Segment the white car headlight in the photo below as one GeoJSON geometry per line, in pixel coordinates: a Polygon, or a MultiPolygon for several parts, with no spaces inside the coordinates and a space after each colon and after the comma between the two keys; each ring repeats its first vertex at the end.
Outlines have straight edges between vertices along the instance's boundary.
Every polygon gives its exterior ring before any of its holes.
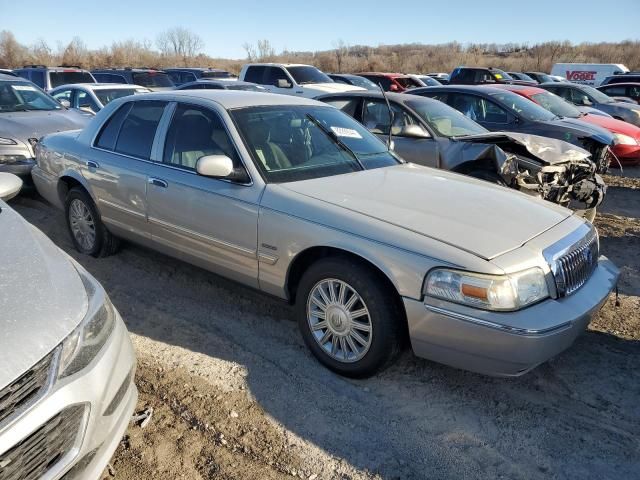
{"type": "Polygon", "coordinates": [[[632,137],[627,135],[618,133],[614,133],[614,144],[618,145],[638,145],[638,141],[632,137]]]}
{"type": "Polygon", "coordinates": [[[58,378],[68,377],[87,367],[106,343],[115,326],[115,310],[106,293],[101,288],[98,292],[93,281],[88,278],[84,272],[78,270],[86,290],[89,302],[89,307],[85,317],[78,327],[62,342],[62,350],[60,357],[58,378]]]}
{"type": "Polygon", "coordinates": [[[542,269],[536,267],[520,272],[507,275],[490,275],[471,273],[463,271],[446,269],[434,269],[427,276],[423,293],[429,296],[482,309],[503,311],[518,310],[548,297],[549,293],[545,277],[542,269]]]}
{"type": "Polygon", "coordinates": [[[17,145],[17,143],[15,140],[8,138],[0,137],[0,145],[17,145]]]}

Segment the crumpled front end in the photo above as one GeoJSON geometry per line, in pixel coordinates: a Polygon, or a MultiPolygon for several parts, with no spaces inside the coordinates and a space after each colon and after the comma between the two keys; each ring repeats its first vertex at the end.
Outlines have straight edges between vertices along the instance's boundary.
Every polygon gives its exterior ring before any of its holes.
{"type": "Polygon", "coordinates": [[[459,138],[462,142],[472,142],[473,148],[469,148],[467,152],[481,153],[475,159],[491,160],[505,183],[511,187],[575,210],[589,210],[598,206],[604,198],[606,191],[606,186],[598,172],[598,164],[594,163],[589,152],[567,142],[534,135],[500,132],[459,138]]]}

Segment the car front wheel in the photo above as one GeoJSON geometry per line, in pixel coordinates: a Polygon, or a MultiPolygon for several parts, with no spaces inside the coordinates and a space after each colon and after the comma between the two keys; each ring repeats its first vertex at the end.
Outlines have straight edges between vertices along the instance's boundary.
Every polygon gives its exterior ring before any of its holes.
{"type": "Polygon", "coordinates": [[[72,188],[69,192],[66,198],[65,207],[66,218],[68,229],[75,247],[79,252],[96,257],[103,257],[113,254],[117,250],[118,244],[118,239],[111,234],[102,222],[99,214],[91,198],[83,189],[77,188],[72,188]]]}
{"type": "Polygon", "coordinates": [[[327,258],[314,263],[302,277],[297,294],[296,308],[299,326],[306,344],[321,363],[337,373],[352,377],[366,377],[380,371],[392,361],[400,350],[401,324],[402,316],[393,293],[377,271],[359,262],[344,258],[327,258]]]}

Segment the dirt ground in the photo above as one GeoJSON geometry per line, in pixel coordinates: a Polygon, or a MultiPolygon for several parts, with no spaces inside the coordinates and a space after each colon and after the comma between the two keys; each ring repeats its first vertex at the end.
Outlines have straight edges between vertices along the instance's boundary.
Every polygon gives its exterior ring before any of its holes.
{"type": "Polygon", "coordinates": [[[369,380],[357,381],[340,378],[319,365],[304,346],[288,306],[194,267],[135,245],[125,245],[119,254],[102,260],[78,255],[73,249],[64,227],[62,214],[35,197],[23,196],[12,202],[16,209],[83,265],[102,282],[128,326],[138,354],[137,384],[140,392],[139,411],[152,406],[153,414],[145,428],[132,423],[112,460],[113,470],[105,479],[261,479],[300,478],[309,479],[438,479],[442,478],[575,479],[640,479],[640,168],[625,170],[625,177],[607,175],[608,195],[596,221],[601,237],[601,251],[621,268],[619,307],[612,296],[588,330],[571,349],[519,379],[497,379],[461,371],[414,357],[408,350],[392,368],[369,380]]]}

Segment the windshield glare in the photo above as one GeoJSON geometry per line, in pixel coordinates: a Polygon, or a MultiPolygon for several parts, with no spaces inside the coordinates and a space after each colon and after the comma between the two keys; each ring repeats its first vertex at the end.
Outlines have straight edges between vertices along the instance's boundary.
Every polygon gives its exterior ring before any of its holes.
{"type": "Polygon", "coordinates": [[[582,116],[580,111],[571,104],[555,94],[548,92],[538,93],[532,95],[531,98],[537,103],[547,110],[560,117],[577,118],[582,116]]]}
{"type": "Polygon", "coordinates": [[[282,183],[330,176],[358,171],[357,170],[378,168],[398,164],[398,160],[387,150],[386,145],[369,132],[364,127],[347,115],[332,107],[288,106],[251,107],[234,110],[230,112],[255,163],[269,183],[282,183]]]}
{"type": "Polygon", "coordinates": [[[170,78],[166,73],[162,72],[145,72],[143,73],[133,73],[132,76],[134,84],[140,85],[146,87],[154,88],[161,87],[173,87],[174,85],[170,78]]]}
{"type": "Polygon", "coordinates": [[[104,107],[105,105],[116,99],[138,93],[145,93],[145,91],[140,89],[133,88],[129,89],[122,88],[120,89],[95,89],[94,92],[104,107]]]}
{"type": "Polygon", "coordinates": [[[438,135],[446,137],[452,137],[482,134],[488,132],[485,128],[475,122],[453,108],[439,101],[406,101],[407,105],[419,116],[426,122],[429,127],[435,131],[438,135]]]}
{"type": "Polygon", "coordinates": [[[291,66],[286,68],[287,70],[298,84],[321,83],[334,83],[332,79],[316,68],[311,66],[291,66]]]}
{"type": "Polygon", "coordinates": [[[352,82],[353,85],[370,90],[379,90],[379,87],[373,82],[366,78],[354,75],[347,78],[352,82]]]}
{"type": "Polygon", "coordinates": [[[597,103],[614,103],[616,100],[594,88],[590,86],[584,85],[580,89],[586,94],[593,98],[597,103]]]}
{"type": "Polygon", "coordinates": [[[502,92],[500,93],[491,94],[492,98],[498,101],[513,112],[530,121],[547,121],[552,120],[557,116],[539,105],[538,105],[532,101],[512,92],[502,92]]]}
{"type": "Polygon", "coordinates": [[[59,103],[36,87],[28,82],[12,81],[4,81],[0,83],[0,112],[32,111],[33,110],[44,111],[59,110],[63,108],[59,103]]]}
{"type": "Polygon", "coordinates": [[[50,81],[52,88],[57,87],[61,85],[81,83],[95,83],[95,80],[89,72],[77,71],[50,71],[49,74],[50,81]]]}

